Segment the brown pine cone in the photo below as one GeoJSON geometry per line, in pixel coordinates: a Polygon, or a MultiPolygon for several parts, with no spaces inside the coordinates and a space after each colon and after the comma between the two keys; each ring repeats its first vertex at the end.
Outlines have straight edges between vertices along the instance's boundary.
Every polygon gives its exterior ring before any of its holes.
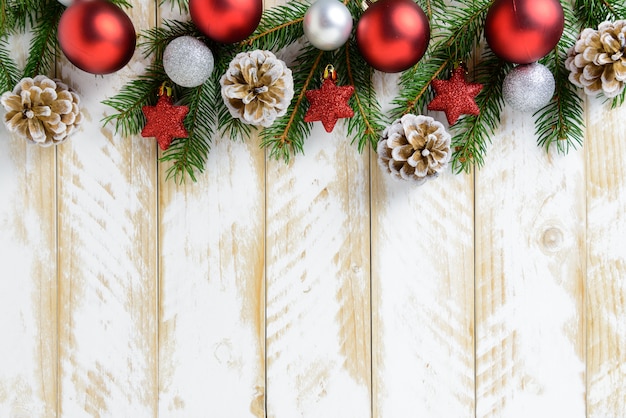
{"type": "Polygon", "coordinates": [[[377,147],[379,164],[396,178],[414,181],[418,184],[423,184],[426,180],[437,177],[447,165],[451,155],[450,145],[451,137],[442,124],[428,116],[407,114],[395,121],[385,129],[377,147]]]}
{"type": "Polygon", "coordinates": [[[5,123],[9,131],[17,134],[30,142],[43,146],[55,145],[64,142],[82,120],[79,96],[68,88],[68,86],[58,80],[53,80],[43,75],[39,75],[34,78],[23,78],[11,92],[5,92],[0,98],[0,102],[7,111],[5,118],[5,123]]]}
{"type": "Polygon", "coordinates": [[[606,97],[615,97],[623,90],[626,79],[626,19],[613,22],[606,21],[600,24],[597,31],[589,28],[584,29],[575,45],[569,50],[565,65],[570,72],[569,79],[574,85],[584,88],[585,93],[589,95],[596,95],[603,92],[606,97]]]}
{"type": "Polygon", "coordinates": [[[220,80],[222,96],[228,109],[233,117],[239,118],[245,123],[253,125],[270,126],[276,118],[285,114],[294,94],[292,71],[270,51],[255,50],[255,51],[239,53],[231,62],[228,69],[220,80]]]}

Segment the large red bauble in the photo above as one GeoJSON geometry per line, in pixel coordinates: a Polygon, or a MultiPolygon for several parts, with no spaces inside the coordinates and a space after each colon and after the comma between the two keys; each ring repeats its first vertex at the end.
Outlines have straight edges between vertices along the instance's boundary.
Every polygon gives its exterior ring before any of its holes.
{"type": "Polygon", "coordinates": [[[105,0],[89,0],[87,1],[76,1],[64,11],[59,22],[57,35],[61,49],[70,62],[84,71],[95,74],[106,74],[114,72],[126,65],[131,59],[135,49],[136,39],[136,33],[130,18],[117,6],[105,0]]]}
{"type": "Polygon", "coordinates": [[[564,27],[564,13],[559,0],[496,0],[490,8],[485,21],[485,34],[488,45],[497,56],[506,61],[519,64],[528,64],[536,61],[544,56],[556,46],[562,34],[564,27]]]}
{"type": "Polygon", "coordinates": [[[356,31],[356,40],[360,53],[369,64],[376,69],[384,72],[393,73],[405,70],[416,64],[423,56],[427,48],[430,38],[430,29],[428,19],[422,9],[411,0],[379,0],[371,5],[362,15],[358,23],[356,31]]]}
{"type": "Polygon", "coordinates": [[[189,0],[189,8],[192,20],[196,27],[208,37],[215,41],[223,43],[231,43],[238,42],[247,38],[257,27],[261,19],[263,7],[262,0],[189,0]]]}

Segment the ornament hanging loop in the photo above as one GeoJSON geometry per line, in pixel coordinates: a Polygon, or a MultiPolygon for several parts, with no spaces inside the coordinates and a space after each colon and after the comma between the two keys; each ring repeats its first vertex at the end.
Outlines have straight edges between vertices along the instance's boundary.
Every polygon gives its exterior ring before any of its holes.
{"type": "Polygon", "coordinates": [[[167,95],[167,97],[171,97],[172,95],[172,88],[169,82],[168,81],[164,81],[159,88],[158,93],[159,98],[160,96],[167,95]]]}
{"type": "Polygon", "coordinates": [[[463,60],[460,60],[454,64],[454,69],[461,68],[466,76],[470,73],[466,64],[463,60]]]}
{"type": "Polygon", "coordinates": [[[332,64],[328,64],[325,68],[323,74],[323,80],[329,79],[333,81],[337,81],[337,73],[333,65],[332,64]]]}

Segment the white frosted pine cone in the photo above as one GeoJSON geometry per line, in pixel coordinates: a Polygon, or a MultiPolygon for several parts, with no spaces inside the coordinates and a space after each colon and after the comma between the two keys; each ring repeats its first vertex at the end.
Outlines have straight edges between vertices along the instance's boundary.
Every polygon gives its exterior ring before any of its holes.
{"type": "Polygon", "coordinates": [[[256,50],[249,52],[244,52],[237,54],[220,80],[222,97],[232,116],[240,119],[245,123],[253,125],[270,126],[279,117],[285,114],[294,94],[292,72],[283,61],[279,59],[270,51],[256,50]]]}
{"type": "Polygon", "coordinates": [[[447,166],[451,155],[450,143],[451,137],[442,124],[428,116],[407,114],[395,121],[385,129],[377,147],[379,165],[397,178],[413,181],[422,185],[426,180],[437,177],[447,166]]]}
{"type": "Polygon", "coordinates": [[[7,111],[4,119],[8,130],[19,135],[30,142],[43,146],[55,145],[64,142],[82,120],[82,115],[80,111],[80,98],[76,93],[70,90],[68,86],[58,80],[53,80],[41,74],[33,78],[28,77],[21,80],[11,92],[5,92],[0,98],[0,102],[7,111]]]}
{"type": "Polygon", "coordinates": [[[570,72],[569,79],[573,84],[584,89],[585,93],[589,95],[596,95],[603,92],[606,97],[615,97],[623,91],[626,78],[626,19],[613,22],[606,21],[600,24],[597,31],[588,27],[582,31],[575,45],[569,50],[565,65],[570,72]]]}

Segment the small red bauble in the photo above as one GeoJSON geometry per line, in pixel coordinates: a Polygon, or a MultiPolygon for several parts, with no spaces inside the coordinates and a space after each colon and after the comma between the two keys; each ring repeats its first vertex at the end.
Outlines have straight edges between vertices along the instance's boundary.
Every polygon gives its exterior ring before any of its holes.
{"type": "Polygon", "coordinates": [[[119,70],[129,62],[135,50],[136,34],[131,20],[119,7],[105,0],[90,0],[88,1],[77,1],[64,11],[58,26],[58,38],[61,50],[72,64],[87,72],[95,74],[107,74],[119,70]]]}
{"type": "Polygon", "coordinates": [[[416,64],[423,56],[427,48],[430,38],[430,29],[428,19],[422,9],[411,0],[379,0],[371,5],[362,15],[358,23],[356,33],[356,39],[359,50],[366,62],[376,69],[384,72],[393,73],[405,70],[416,64]]]}
{"type": "Polygon", "coordinates": [[[506,61],[519,64],[526,64],[534,62],[543,57],[555,47],[561,37],[564,27],[564,13],[559,0],[496,0],[490,8],[486,17],[485,26],[485,34],[488,45],[497,56],[506,61]]]}
{"type": "Polygon", "coordinates": [[[263,7],[262,0],[189,0],[189,6],[190,14],[193,22],[198,29],[208,37],[215,41],[223,43],[232,43],[241,41],[245,39],[254,32],[260,21],[262,14],[263,7]]]}

